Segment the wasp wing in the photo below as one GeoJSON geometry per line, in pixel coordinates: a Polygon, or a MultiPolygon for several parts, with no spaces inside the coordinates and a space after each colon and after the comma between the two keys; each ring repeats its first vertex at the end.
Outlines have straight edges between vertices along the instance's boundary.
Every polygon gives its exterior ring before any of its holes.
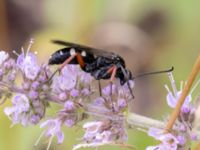
{"type": "Polygon", "coordinates": [[[107,52],[107,51],[95,48],[83,45],[74,43],[72,42],[63,41],[59,40],[52,40],[52,42],[56,44],[65,46],[77,49],[84,51],[89,54],[96,55],[97,57],[101,56],[109,58],[112,58],[113,55],[117,55],[111,52],[107,52]]]}

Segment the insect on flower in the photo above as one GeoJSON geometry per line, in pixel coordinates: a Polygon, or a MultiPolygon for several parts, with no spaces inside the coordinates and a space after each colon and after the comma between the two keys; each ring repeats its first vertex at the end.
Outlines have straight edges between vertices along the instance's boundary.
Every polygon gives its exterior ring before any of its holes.
{"type": "MultiPolygon", "coordinates": [[[[169,70],[160,71],[156,72],[152,72],[144,74],[139,75],[135,77],[133,77],[131,72],[130,70],[126,68],[126,65],[124,59],[120,56],[114,53],[105,51],[105,50],[98,49],[74,43],[57,40],[52,40],[53,43],[65,46],[65,48],[60,49],[51,55],[51,57],[49,60],[49,65],[60,64],[62,64],[54,73],[50,79],[53,77],[56,72],[60,70],[67,64],[76,64],[80,65],[81,69],[86,72],[91,74],[96,80],[106,79],[110,79],[111,83],[113,82],[114,78],[119,78],[121,86],[127,83],[129,89],[133,99],[134,97],[130,85],[129,80],[133,80],[133,79],[151,74],[155,74],[159,73],[168,72],[173,70],[173,67],[169,70]]],[[[100,90],[100,94],[101,96],[101,92],[100,90]]]]}

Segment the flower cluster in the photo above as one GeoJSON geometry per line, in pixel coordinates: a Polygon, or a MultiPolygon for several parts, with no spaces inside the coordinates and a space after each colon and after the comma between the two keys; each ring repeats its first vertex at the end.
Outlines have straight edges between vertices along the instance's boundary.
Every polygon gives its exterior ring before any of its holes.
{"type": "MultiPolygon", "coordinates": [[[[9,81],[2,81],[2,83],[5,83],[7,88],[8,88],[12,91],[12,95],[14,95],[12,98],[12,102],[13,106],[11,107],[7,107],[5,110],[5,114],[12,120],[13,124],[21,123],[21,124],[25,126],[29,124],[36,124],[44,117],[45,113],[46,106],[48,106],[48,100],[47,102],[44,93],[49,90],[48,89],[49,83],[45,81],[47,81],[48,77],[51,73],[48,71],[50,71],[47,65],[43,65],[39,66],[37,63],[37,59],[35,54],[29,52],[29,50],[33,41],[31,41],[28,49],[26,53],[22,49],[22,54],[18,54],[18,59],[17,57],[16,63],[13,59],[9,59],[3,63],[7,66],[6,70],[11,69],[10,74],[8,74],[4,73],[3,76],[8,78],[6,79],[9,81]],[[18,76],[21,80],[20,84],[16,82],[15,79],[18,76]]],[[[8,55],[4,56],[8,57],[8,55]]]]}
{"type": "MultiPolygon", "coordinates": [[[[40,127],[44,129],[41,135],[38,139],[35,145],[37,145],[43,135],[49,139],[47,150],[49,149],[54,137],[57,138],[57,144],[63,143],[64,139],[64,134],[61,127],[66,127],[70,128],[81,124],[84,120],[83,127],[84,133],[81,139],[81,142],[73,147],[73,150],[86,147],[96,147],[107,144],[117,144],[121,146],[130,147],[129,145],[124,144],[128,139],[128,137],[126,129],[128,104],[133,98],[130,91],[134,86],[134,81],[128,81],[122,86],[118,80],[112,83],[106,84],[102,89],[99,80],[99,85],[97,85],[98,81],[94,80],[90,74],[82,71],[78,65],[66,65],[56,74],[48,64],[39,64],[35,53],[29,52],[34,40],[31,40],[28,49],[25,51],[22,47],[22,53],[18,54],[14,51],[14,53],[18,56],[16,60],[10,57],[8,53],[0,50],[0,99],[2,105],[7,99],[11,99],[12,105],[4,109],[5,114],[7,115],[12,122],[12,125],[21,124],[24,126],[40,124],[40,127]],[[50,117],[46,118],[46,109],[50,107],[51,104],[56,104],[58,107],[57,113],[50,117]]],[[[189,149],[191,146],[191,142],[199,139],[199,136],[194,129],[195,120],[197,111],[195,106],[192,102],[192,94],[197,84],[194,87],[186,98],[177,120],[174,125],[172,130],[168,133],[163,133],[163,128],[156,128],[152,125],[149,129],[148,135],[153,137],[157,140],[161,141],[159,145],[153,146],[148,146],[146,150],[152,150],[156,149],[161,150],[176,150],[189,149]]],[[[182,92],[183,83],[181,83],[181,87],[178,91],[172,75],[170,72],[169,74],[172,90],[166,85],[165,86],[168,92],[167,97],[167,104],[174,109],[182,92]]],[[[143,127],[141,122],[137,122],[134,124],[143,127]]],[[[142,121],[145,117],[141,116],[139,121],[142,121]]],[[[151,118],[149,122],[153,122],[151,118]]]]}
{"type": "MultiPolygon", "coordinates": [[[[148,134],[153,137],[157,140],[161,141],[162,143],[157,146],[153,146],[147,147],[147,150],[160,149],[158,150],[167,149],[175,150],[180,149],[189,149],[191,145],[191,141],[195,141],[199,139],[197,133],[193,132],[195,115],[196,109],[195,105],[192,102],[192,93],[197,85],[191,90],[191,91],[189,95],[186,98],[183,105],[182,106],[178,119],[175,123],[172,132],[165,134],[164,135],[163,130],[155,128],[150,128],[148,134]]],[[[177,90],[177,88],[172,73],[169,73],[169,78],[171,82],[172,90],[172,92],[166,84],[165,87],[167,89],[168,93],[166,97],[167,101],[167,103],[171,108],[175,108],[175,107],[180,96],[182,92],[182,90],[183,82],[181,82],[180,90],[177,90]]]]}
{"type": "MultiPolygon", "coordinates": [[[[14,53],[18,56],[16,60],[10,58],[6,52],[0,50],[0,91],[1,97],[4,97],[2,104],[7,98],[11,98],[12,106],[6,107],[4,111],[7,116],[12,120],[12,124],[22,124],[23,126],[39,124],[41,120],[45,118],[46,109],[53,103],[58,104],[60,109],[56,114],[40,124],[40,128],[45,128],[43,133],[37,141],[36,145],[37,145],[41,137],[45,136],[49,138],[48,150],[54,137],[57,138],[58,143],[62,143],[64,140],[64,134],[61,129],[63,126],[70,128],[89,118],[93,118],[90,122],[86,122],[83,126],[85,133],[82,138],[82,144],[92,144],[96,146],[103,143],[108,144],[108,143],[117,142],[122,143],[128,140],[126,132],[124,111],[127,110],[128,103],[132,98],[128,85],[121,86],[119,80],[100,89],[96,89],[95,83],[99,83],[88,73],[83,72],[78,65],[67,65],[62,68],[58,74],[54,74],[50,69],[50,67],[46,64],[39,64],[35,53],[29,52],[33,41],[31,40],[28,49],[25,51],[22,47],[22,54],[17,54],[14,50],[14,53]]],[[[133,82],[129,81],[132,89],[133,87],[133,82]]]]}

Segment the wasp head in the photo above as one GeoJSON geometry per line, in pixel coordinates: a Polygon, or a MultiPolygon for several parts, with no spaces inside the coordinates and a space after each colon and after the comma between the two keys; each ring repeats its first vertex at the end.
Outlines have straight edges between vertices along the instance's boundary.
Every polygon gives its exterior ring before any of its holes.
{"type": "Polygon", "coordinates": [[[123,85],[129,80],[133,80],[133,77],[131,71],[127,69],[123,69],[123,70],[119,75],[120,80],[120,84],[123,85]]]}

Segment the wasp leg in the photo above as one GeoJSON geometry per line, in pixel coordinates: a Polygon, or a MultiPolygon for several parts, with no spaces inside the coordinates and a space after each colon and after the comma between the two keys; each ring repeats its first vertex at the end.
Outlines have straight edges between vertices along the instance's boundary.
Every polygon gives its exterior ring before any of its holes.
{"type": "Polygon", "coordinates": [[[132,97],[133,100],[134,98],[134,97],[133,93],[131,89],[130,82],[128,80],[127,83],[130,93],[132,97]]]}
{"type": "Polygon", "coordinates": [[[110,80],[111,84],[109,85],[111,85],[110,89],[111,93],[110,91],[112,97],[112,85],[115,78],[116,73],[117,69],[117,68],[114,64],[112,67],[108,69],[107,73],[111,74],[110,80]]]}
{"type": "Polygon", "coordinates": [[[82,54],[77,53],[76,57],[79,64],[82,69],[85,65],[85,63],[82,56],[80,55],[82,54]]]}
{"type": "Polygon", "coordinates": [[[56,70],[50,77],[48,81],[48,82],[51,81],[55,74],[59,71],[60,72],[64,66],[68,64],[75,58],[77,54],[73,54],[75,55],[71,55],[67,60],[66,58],[65,62],[57,69],[56,70]]]}
{"type": "Polygon", "coordinates": [[[101,83],[99,79],[98,81],[99,93],[100,97],[102,97],[102,92],[101,83]]]}
{"type": "MultiPolygon", "coordinates": [[[[114,81],[117,69],[117,67],[115,65],[113,66],[106,72],[111,73],[110,82],[110,92],[111,100],[112,98],[112,91],[113,81],[114,81]]],[[[112,102],[112,109],[114,112],[114,105],[112,100],[112,102]]]]}
{"type": "MultiPolygon", "coordinates": [[[[117,72],[117,67],[115,65],[111,68],[113,68],[112,71],[112,73],[110,79],[110,95],[112,99],[112,90],[113,82],[115,78],[115,76],[117,72]]],[[[112,109],[114,112],[115,108],[114,110],[114,105],[112,101],[112,109]]]]}

